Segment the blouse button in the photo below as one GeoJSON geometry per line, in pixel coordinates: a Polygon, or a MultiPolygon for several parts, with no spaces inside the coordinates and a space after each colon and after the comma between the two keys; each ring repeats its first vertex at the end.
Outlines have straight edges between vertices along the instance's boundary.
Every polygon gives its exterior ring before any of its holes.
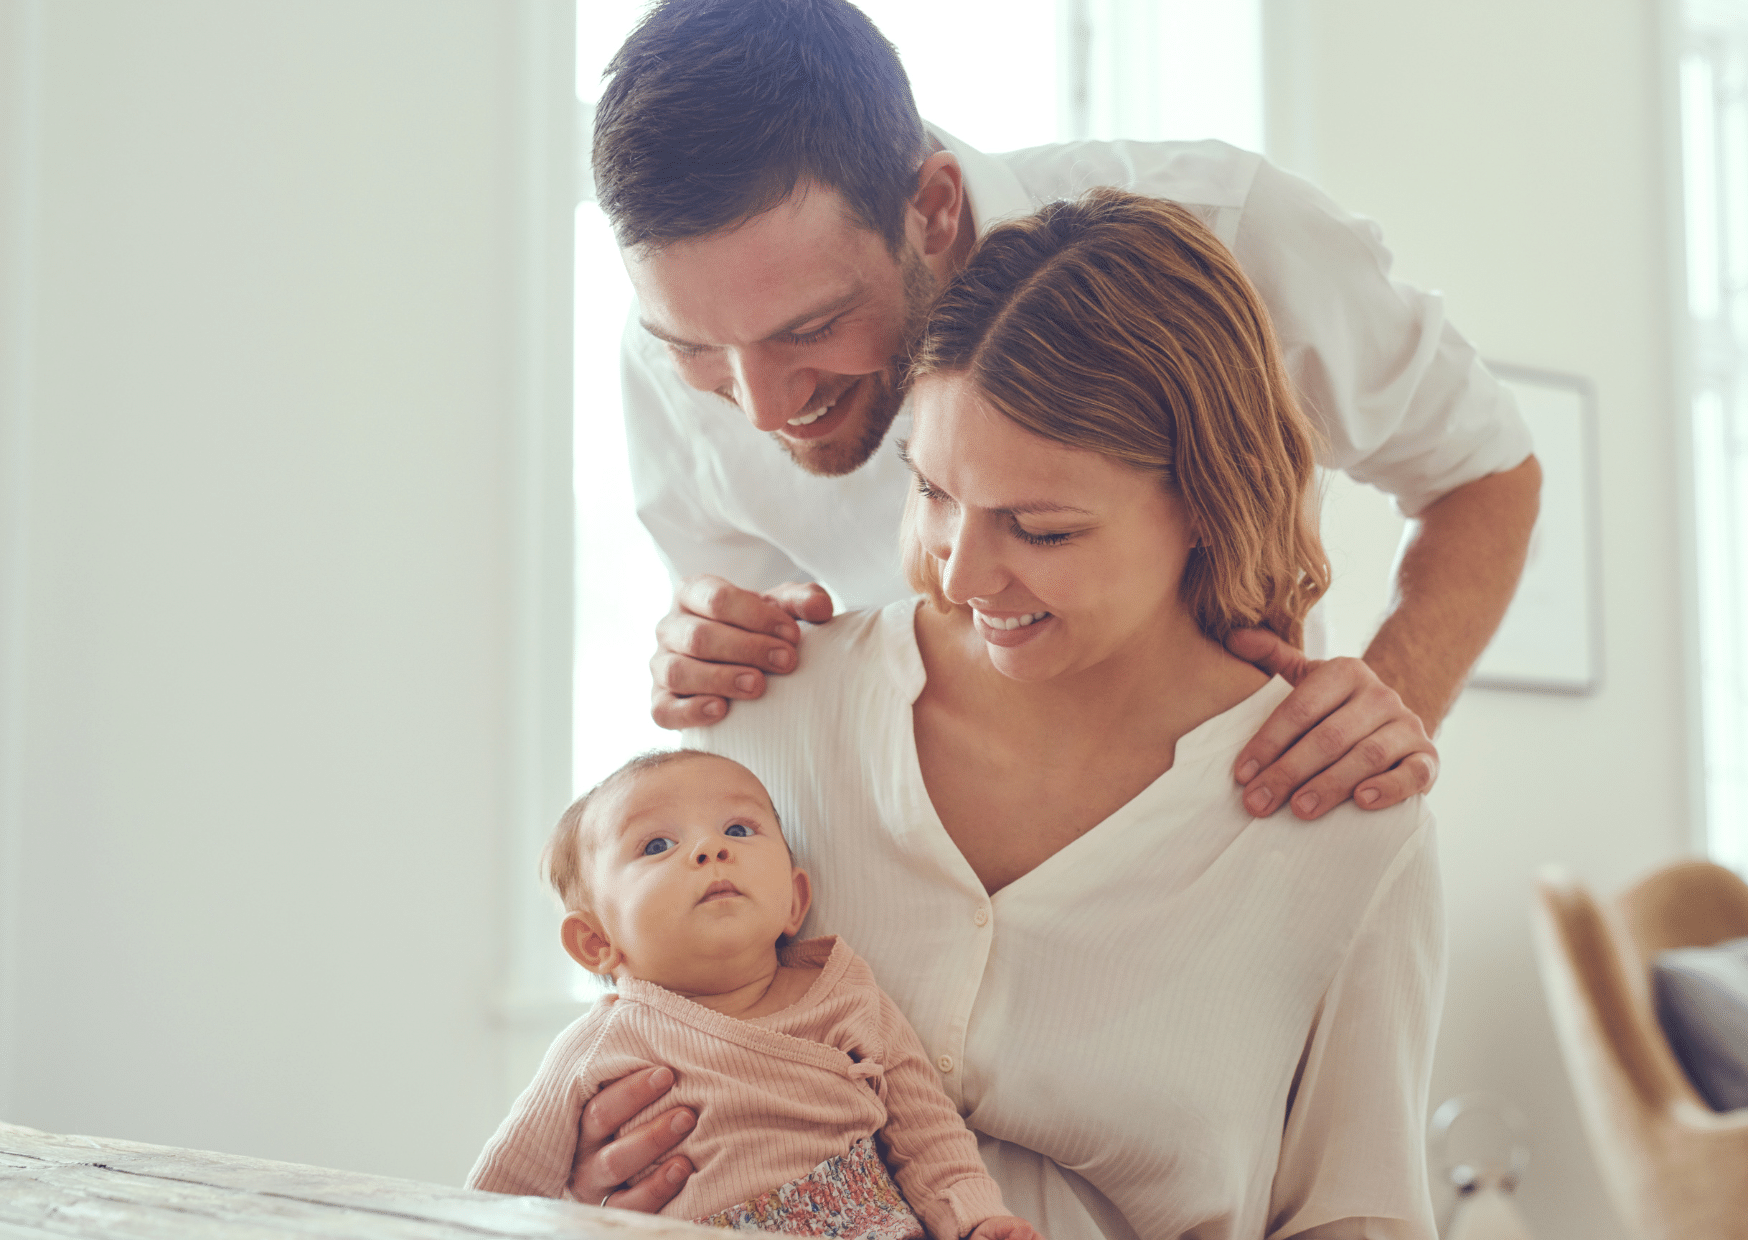
{"type": "Polygon", "coordinates": [[[987,924],[989,917],[989,913],[987,909],[979,906],[974,913],[974,921],[977,926],[981,927],[987,924]]]}
{"type": "Polygon", "coordinates": [[[948,1074],[953,1070],[954,1062],[951,1056],[945,1055],[941,1055],[937,1061],[937,1065],[941,1073],[948,1074]]]}

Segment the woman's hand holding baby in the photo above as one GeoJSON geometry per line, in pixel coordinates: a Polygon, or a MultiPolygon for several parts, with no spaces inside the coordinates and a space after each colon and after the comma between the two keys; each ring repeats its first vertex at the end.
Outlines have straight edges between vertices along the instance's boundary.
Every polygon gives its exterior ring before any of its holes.
{"type": "Polygon", "coordinates": [[[1014,1216],[997,1216],[986,1219],[973,1230],[968,1240],[1043,1240],[1042,1236],[1025,1220],[1014,1216]]]}
{"type": "Polygon", "coordinates": [[[680,1155],[659,1166],[654,1165],[697,1124],[693,1112],[681,1107],[654,1118],[615,1142],[613,1135],[624,1123],[663,1096],[674,1084],[674,1074],[665,1066],[627,1076],[605,1087],[584,1107],[577,1149],[569,1187],[577,1201],[648,1213],[657,1212],[681,1190],[693,1169],[688,1160],[680,1155]],[[624,1188],[628,1181],[648,1170],[649,1174],[624,1188]]]}

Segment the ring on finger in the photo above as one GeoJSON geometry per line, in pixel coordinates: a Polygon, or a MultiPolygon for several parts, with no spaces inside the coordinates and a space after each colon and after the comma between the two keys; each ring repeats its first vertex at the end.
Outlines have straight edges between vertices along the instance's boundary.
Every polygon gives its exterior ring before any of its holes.
{"type": "Polygon", "coordinates": [[[606,1208],[609,1200],[613,1194],[612,1189],[603,1197],[599,1208],[606,1208]]]}

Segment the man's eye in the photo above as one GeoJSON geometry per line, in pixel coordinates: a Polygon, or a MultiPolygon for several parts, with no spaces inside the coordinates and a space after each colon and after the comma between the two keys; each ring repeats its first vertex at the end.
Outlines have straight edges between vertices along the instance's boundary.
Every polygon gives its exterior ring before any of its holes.
{"type": "Polygon", "coordinates": [[[658,837],[647,842],[641,851],[641,855],[648,856],[658,855],[667,851],[672,848],[677,847],[677,840],[664,837],[658,837]]]}
{"type": "Polygon", "coordinates": [[[725,834],[738,838],[751,837],[754,833],[746,825],[738,823],[733,823],[725,828],[725,834]]]}
{"type": "Polygon", "coordinates": [[[790,334],[789,343],[797,345],[809,345],[822,342],[830,337],[835,329],[836,320],[834,320],[811,332],[790,334]]]}

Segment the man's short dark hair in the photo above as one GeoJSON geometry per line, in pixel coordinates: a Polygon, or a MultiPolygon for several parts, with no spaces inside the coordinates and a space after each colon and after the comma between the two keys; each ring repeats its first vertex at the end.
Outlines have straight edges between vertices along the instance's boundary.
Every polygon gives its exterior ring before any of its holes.
{"type": "Polygon", "coordinates": [[[651,10],[612,59],[594,123],[593,166],[598,198],[622,247],[664,244],[714,233],[777,206],[806,178],[838,190],[860,223],[880,234],[895,254],[902,244],[905,207],[915,192],[917,169],[927,154],[927,139],[897,52],[860,10],[845,0],[666,0],[651,10]]]}

